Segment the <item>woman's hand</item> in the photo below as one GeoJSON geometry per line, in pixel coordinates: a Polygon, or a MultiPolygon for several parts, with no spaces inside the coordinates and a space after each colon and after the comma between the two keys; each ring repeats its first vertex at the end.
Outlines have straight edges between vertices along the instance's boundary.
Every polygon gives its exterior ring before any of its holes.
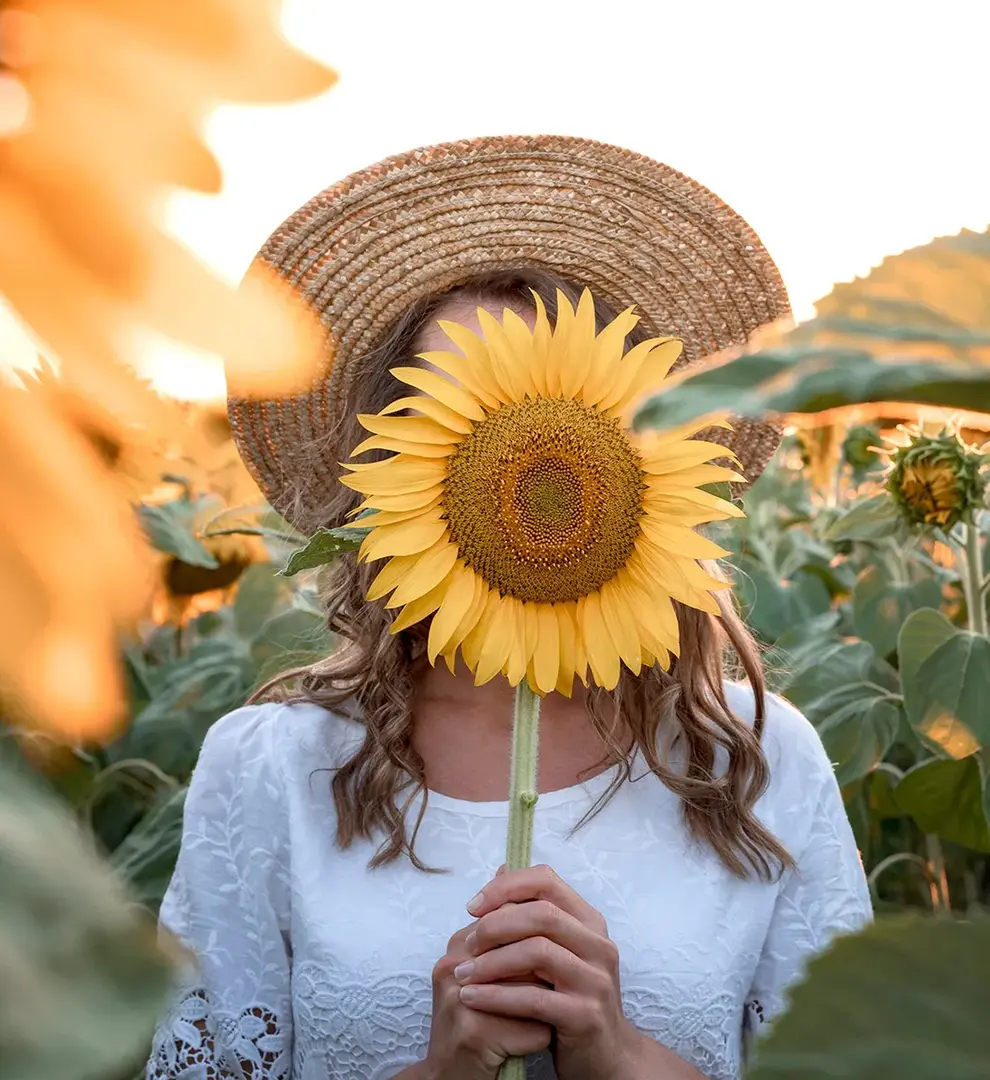
{"type": "Polygon", "coordinates": [[[500,873],[467,907],[479,920],[463,940],[466,955],[453,972],[461,985],[460,1001],[471,1009],[492,1016],[535,1019],[556,1029],[553,1048],[555,1067],[560,1080],[625,1080],[637,1076],[645,1038],[623,1016],[620,991],[618,950],[609,937],[604,918],[546,865],[530,869],[500,873]],[[504,984],[520,976],[535,977],[547,984],[504,984]]]}
{"type": "Polygon", "coordinates": [[[492,1015],[469,1007],[460,1000],[460,985],[453,973],[457,966],[472,959],[466,943],[478,924],[473,924],[458,931],[449,941],[446,952],[433,969],[433,1012],[428,1053],[425,1061],[409,1072],[417,1080],[495,1080],[500,1066],[507,1057],[536,1053],[550,1046],[551,1032],[548,1024],[524,1016],[492,1015]]]}

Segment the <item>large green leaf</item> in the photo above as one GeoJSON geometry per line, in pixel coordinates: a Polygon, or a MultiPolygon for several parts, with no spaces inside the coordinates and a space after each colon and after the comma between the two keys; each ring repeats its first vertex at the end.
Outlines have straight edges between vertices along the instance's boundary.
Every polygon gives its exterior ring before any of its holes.
{"type": "Polygon", "coordinates": [[[219,567],[219,562],[191,532],[184,517],[171,504],[159,505],[142,505],[138,507],[139,519],[150,542],[158,551],[175,556],[182,562],[195,566],[213,569],[219,567]]]}
{"type": "Polygon", "coordinates": [[[803,570],[799,571],[790,579],[778,576],[754,559],[743,557],[736,562],[738,572],[738,595],[748,623],[761,638],[772,644],[788,630],[829,610],[832,600],[828,589],[819,576],[803,570]]]}
{"type": "Polygon", "coordinates": [[[897,507],[891,498],[884,492],[856,504],[833,523],[826,532],[826,539],[834,541],[848,540],[874,541],[905,534],[906,527],[897,507]]]}
{"type": "Polygon", "coordinates": [[[287,605],[291,600],[291,588],[279,574],[274,564],[264,563],[250,566],[240,580],[233,607],[234,624],[239,634],[246,639],[252,639],[280,605],[287,605]]]}
{"type": "Polygon", "coordinates": [[[153,921],[124,894],[116,877],[98,860],[87,837],[76,826],[65,809],[29,779],[0,763],[0,1080],[103,1080],[134,1075],[147,1051],[155,1024],[168,999],[172,977],[156,946],[153,921]]]}
{"type": "Polygon", "coordinates": [[[812,719],[826,714],[818,710],[818,702],[826,698],[836,690],[854,684],[869,681],[870,669],[875,660],[875,653],[871,645],[865,642],[842,642],[825,647],[817,656],[809,656],[806,665],[794,673],[785,688],[788,698],[812,719]]]}
{"type": "Polygon", "coordinates": [[[967,631],[959,630],[937,611],[923,608],[909,617],[903,625],[898,644],[899,660],[907,717],[921,738],[940,753],[959,758],[966,757],[979,747],[990,742],[990,710],[986,707],[990,697],[990,642],[967,631]]]}
{"type": "Polygon", "coordinates": [[[162,673],[160,688],[151,703],[138,715],[125,735],[107,751],[113,761],[136,758],[149,760],[165,773],[181,779],[188,777],[198,757],[200,747],[207,730],[215,720],[243,703],[253,684],[252,663],[246,650],[240,643],[220,638],[212,638],[198,644],[189,654],[166,666],[162,673]]]}
{"type": "Polygon", "coordinates": [[[182,834],[183,812],[187,790],[183,785],[161,793],[147,814],[127,836],[111,855],[110,863],[128,885],[134,898],[156,911],[171,877],[178,854],[182,834]]]}
{"type": "Polygon", "coordinates": [[[757,1046],[756,1063],[747,1080],[985,1080],[990,1074],[990,1042],[986,1034],[986,981],[990,963],[990,921],[980,917],[971,921],[899,917],[882,919],[859,934],[839,939],[826,954],[811,963],[808,980],[793,988],[790,1009],[757,1046]]]}
{"type": "Polygon", "coordinates": [[[987,789],[986,769],[978,754],[962,759],[935,759],[920,764],[908,771],[894,790],[895,800],[904,812],[912,816],[922,831],[982,852],[990,852],[990,794],[987,789]]]}
{"type": "Polygon", "coordinates": [[[291,667],[300,667],[326,658],[332,647],[332,637],[323,618],[307,610],[294,608],[274,616],[262,628],[251,644],[251,655],[256,668],[256,682],[260,683],[291,667]]]}
{"type": "Polygon", "coordinates": [[[902,624],[914,611],[924,608],[937,608],[941,599],[941,591],[938,583],[930,577],[911,584],[894,583],[880,567],[870,566],[862,575],[856,585],[853,595],[853,617],[856,634],[872,644],[880,656],[888,656],[896,650],[902,624]]]}
{"type": "Polygon", "coordinates": [[[765,347],[686,377],[646,402],[635,419],[636,427],[667,427],[727,408],[740,415],[821,411],[869,402],[910,402],[976,411],[990,411],[990,319],[990,233],[962,232],[890,258],[865,278],[839,287],[817,305],[818,317],[783,333],[765,347]]]}
{"type": "Polygon", "coordinates": [[[346,552],[356,551],[370,530],[355,528],[333,528],[331,529],[320,529],[311,537],[306,546],[293,552],[281,572],[286,577],[294,576],[304,570],[316,568],[334,561],[346,552]]]}
{"type": "Polygon", "coordinates": [[[901,721],[901,706],[872,683],[863,681],[847,684],[818,699],[814,710],[818,718],[816,725],[829,758],[833,762],[839,784],[844,786],[872,772],[884,758],[896,739],[901,721]]]}

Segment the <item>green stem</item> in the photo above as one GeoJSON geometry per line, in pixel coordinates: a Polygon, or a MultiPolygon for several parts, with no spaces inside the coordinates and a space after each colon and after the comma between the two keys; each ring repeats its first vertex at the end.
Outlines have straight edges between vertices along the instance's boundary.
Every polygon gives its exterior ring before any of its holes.
{"type": "MultiPolygon", "coordinates": [[[[516,689],[512,739],[509,800],[510,799],[506,856],[506,870],[522,869],[530,866],[535,808],[538,799],[537,774],[540,698],[530,688],[525,678],[516,689]]],[[[499,1070],[499,1080],[525,1080],[525,1059],[521,1057],[509,1057],[499,1070]]]]}
{"type": "Polygon", "coordinates": [[[984,580],[979,527],[974,520],[965,524],[966,533],[960,568],[967,605],[969,628],[973,633],[986,637],[988,633],[986,610],[986,603],[983,592],[984,580]]]}

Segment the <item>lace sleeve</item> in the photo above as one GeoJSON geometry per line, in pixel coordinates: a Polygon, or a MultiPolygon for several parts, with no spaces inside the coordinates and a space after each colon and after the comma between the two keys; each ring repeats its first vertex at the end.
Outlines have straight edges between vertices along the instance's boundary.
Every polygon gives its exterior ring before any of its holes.
{"type": "Polygon", "coordinates": [[[747,1033],[758,1034],[761,1027],[785,1010],[787,988],[803,977],[806,962],[825,949],[837,934],[857,931],[872,919],[872,908],[865,875],[835,777],[829,768],[813,813],[806,842],[795,869],[788,873],[777,899],[769,931],[746,1006],[747,1033]]]}
{"type": "Polygon", "coordinates": [[[231,1077],[241,1080],[286,1080],[291,1071],[291,1019],[288,934],[289,905],[288,844],[284,792],[273,753],[272,734],[278,709],[271,706],[242,708],[217,722],[208,734],[191,781],[185,809],[182,841],[176,869],[161,909],[160,925],[193,953],[171,1012],[159,1026],[146,1072],[147,1080],[214,1080],[231,1077]]]}

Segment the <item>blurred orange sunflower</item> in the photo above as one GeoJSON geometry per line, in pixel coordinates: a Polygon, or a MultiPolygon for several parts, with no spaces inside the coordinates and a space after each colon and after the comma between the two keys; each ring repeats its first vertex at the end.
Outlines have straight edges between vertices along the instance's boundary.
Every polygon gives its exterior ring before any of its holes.
{"type": "Polygon", "coordinates": [[[168,432],[173,413],[138,387],[121,354],[129,335],[144,327],[226,357],[237,393],[279,392],[308,379],[323,337],[304,305],[256,269],[238,291],[228,287],[157,226],[160,201],[171,186],[216,193],[221,171],[198,133],[206,112],[216,101],[277,102],[316,94],[332,84],[333,73],[289,46],[276,30],[277,5],[265,0],[9,0],[0,7],[0,291],[57,362],[69,394],[30,394],[0,385],[0,498],[5,524],[0,537],[0,682],[7,718],[29,720],[75,738],[108,734],[122,716],[123,699],[116,659],[115,627],[145,611],[155,566],[109,460],[125,444],[119,425],[168,432]],[[281,362],[270,372],[269,357],[277,352],[281,362]]]}

